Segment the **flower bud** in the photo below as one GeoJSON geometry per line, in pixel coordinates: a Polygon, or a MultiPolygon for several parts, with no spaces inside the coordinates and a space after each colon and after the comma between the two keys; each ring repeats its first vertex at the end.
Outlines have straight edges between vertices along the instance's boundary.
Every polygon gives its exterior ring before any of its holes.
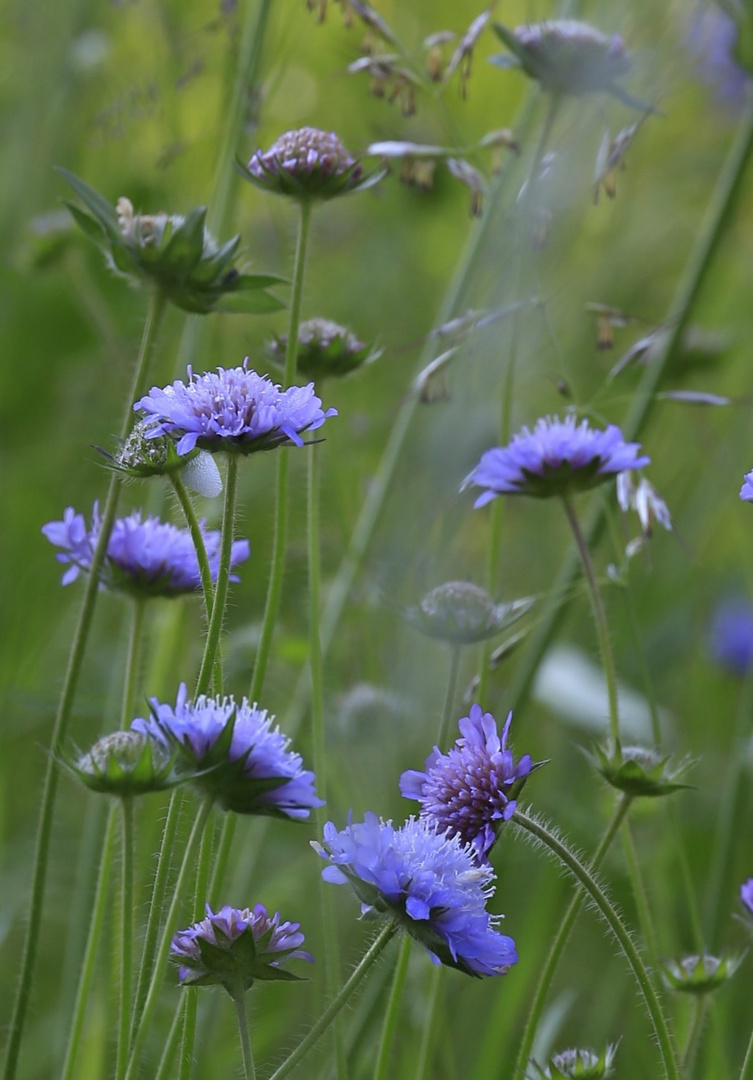
{"type": "Polygon", "coordinates": [[[68,760],[64,763],[87,787],[96,792],[127,797],[163,790],[183,781],[173,770],[175,757],[167,752],[166,748],[143,734],[132,731],[120,731],[105,736],[92,746],[89,752],[80,755],[74,760],[68,760]]]}
{"type": "Polygon", "coordinates": [[[669,960],[662,963],[661,968],[664,979],[668,987],[679,992],[700,995],[708,993],[722,986],[735,973],[744,956],[726,956],[718,957],[705,953],[700,955],[691,955],[678,960],[669,960]]]}
{"type": "Polygon", "coordinates": [[[532,1064],[541,1080],[599,1080],[613,1075],[612,1063],[617,1049],[616,1045],[608,1045],[600,1055],[590,1049],[569,1049],[554,1055],[543,1068],[533,1061],[532,1064]]]}
{"type": "Polygon", "coordinates": [[[425,595],[418,607],[403,610],[404,617],[423,633],[430,637],[441,639],[453,644],[473,644],[501,633],[529,611],[536,602],[530,598],[523,598],[506,603],[496,604],[483,589],[469,582],[448,582],[433,589],[425,595]]]}
{"type": "MultiPolygon", "coordinates": [[[[300,324],[298,336],[297,370],[308,379],[319,381],[328,376],[342,377],[381,356],[381,350],[376,350],[361,342],[346,328],[330,320],[314,318],[300,324]]],[[[278,334],[267,343],[267,348],[271,356],[280,363],[284,362],[288,339],[286,334],[278,334]]]]}
{"type": "Polygon", "coordinates": [[[663,755],[658,750],[641,747],[623,747],[620,754],[609,743],[606,747],[595,746],[593,755],[585,753],[604,778],[614,787],[633,797],[660,797],[691,786],[677,781],[693,764],[692,758],[684,758],[671,766],[669,755],[663,755]]]}

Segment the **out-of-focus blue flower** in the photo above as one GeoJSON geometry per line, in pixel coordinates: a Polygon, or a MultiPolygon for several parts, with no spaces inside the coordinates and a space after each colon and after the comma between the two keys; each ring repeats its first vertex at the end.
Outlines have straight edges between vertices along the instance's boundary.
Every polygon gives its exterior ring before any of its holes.
{"type": "Polygon", "coordinates": [[[299,981],[297,977],[279,966],[288,960],[297,958],[313,963],[313,957],[299,947],[305,942],[299,923],[280,922],[280,912],[270,916],[262,903],[251,909],[236,909],[226,905],[214,914],[208,903],[205,918],[188,928],[177,932],[172,940],[170,959],[179,965],[178,978],[183,985],[223,985],[232,995],[236,992],[238,979],[244,990],[249,989],[254,981],[299,981]]]}
{"type": "Polygon", "coordinates": [[[709,636],[709,645],[712,657],[719,666],[733,674],[740,676],[746,675],[753,661],[753,607],[741,597],[720,602],[712,617],[709,636]]]}
{"type": "Polygon", "coordinates": [[[432,820],[411,818],[398,829],[369,812],[362,823],[351,822],[340,832],[331,821],[324,826],[323,844],[312,844],[317,852],[331,863],[321,874],[326,881],[336,884],[350,884],[360,900],[363,914],[390,914],[404,929],[429,950],[433,960],[477,977],[504,974],[518,960],[514,941],[495,930],[500,918],[485,910],[495,876],[490,867],[477,865],[473,850],[458,837],[443,833],[432,820]]]}
{"type": "Polygon", "coordinates": [[[744,481],[740,491],[740,498],[744,501],[753,501],[753,470],[744,476],[744,481]]]}
{"type": "Polygon", "coordinates": [[[544,498],[592,488],[627,469],[639,469],[648,464],[651,459],[640,454],[640,443],[625,443],[619,428],[611,424],[606,430],[592,429],[585,420],[578,423],[572,415],[562,420],[556,417],[540,418],[532,431],[526,426],[504,447],[493,448],[483,454],[479,463],[464,481],[463,489],[470,485],[486,488],[473,505],[478,508],[485,505],[501,494],[523,494],[544,498]]]}
{"type": "MultiPolygon", "coordinates": [[[[108,589],[126,592],[139,597],[172,597],[196,591],[202,587],[198,562],[190,533],[152,516],[142,518],[141,511],[136,511],[114,522],[101,574],[101,584],[108,589]]],[[[63,521],[51,522],[42,527],[42,533],[54,546],[64,549],[56,555],[58,562],[69,565],[61,581],[66,586],[90,568],[101,527],[100,507],[94,503],[91,528],[87,528],[84,516],[70,507],[65,510],[63,521]]],[[[203,520],[200,524],[213,580],[217,578],[220,550],[220,532],[206,529],[203,520]]],[[[246,560],[250,553],[249,541],[242,539],[233,542],[231,561],[233,566],[246,560]]]]}
{"type": "Polygon", "coordinates": [[[459,721],[460,737],[446,755],[436,747],[426,761],[425,772],[408,770],[400,777],[400,790],[404,797],[418,800],[421,804],[420,817],[434,823],[440,831],[459,836],[463,843],[471,846],[480,862],[486,862],[488,853],[496,840],[499,827],[513,815],[516,805],[515,798],[532,769],[531,757],[526,753],[516,765],[511,749],[507,749],[507,739],[512,718],[509,714],[500,739],[494,715],[482,711],[478,704],[473,704],[468,715],[459,721]]]}
{"type": "Polygon", "coordinates": [[[322,411],[320,398],[316,396],[313,382],[304,387],[293,386],[284,391],[270,379],[249,369],[247,357],[242,366],[205,373],[196,378],[189,366],[189,383],[178,380],[163,389],[155,387],[133,407],[147,415],[147,438],[168,434],[178,438],[176,449],[178,454],[187,454],[197,445],[206,450],[249,453],[288,443],[303,446],[301,433],[319,428],[329,417],[337,415],[335,408],[322,411]]]}
{"type": "Polygon", "coordinates": [[[202,695],[193,702],[189,700],[186,685],[181,683],[175,706],[150,699],[151,719],[134,719],[131,727],[169,746],[176,746],[193,771],[198,771],[197,785],[225,809],[239,813],[294,819],[308,819],[311,809],[324,804],[315,793],[313,772],[303,770],[301,755],[289,750],[290,740],[273,723],[274,718],[244,699],[239,704],[231,697],[213,698],[202,695]]]}
{"type": "Polygon", "coordinates": [[[739,37],[738,28],[733,18],[714,4],[701,6],[694,12],[687,36],[687,43],[695,61],[699,76],[714,92],[719,102],[728,109],[738,110],[742,107],[747,94],[750,76],[734,57],[739,37]]]}
{"type": "Polygon", "coordinates": [[[749,878],[740,886],[740,899],[749,914],[753,917],[753,878],[749,878]]]}

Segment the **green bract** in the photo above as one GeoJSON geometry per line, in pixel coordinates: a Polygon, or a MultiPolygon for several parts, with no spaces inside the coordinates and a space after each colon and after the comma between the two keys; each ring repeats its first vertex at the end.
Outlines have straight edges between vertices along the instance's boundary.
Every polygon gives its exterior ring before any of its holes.
{"type": "Polygon", "coordinates": [[[130,201],[122,196],[115,207],[81,179],[64,169],[58,169],[84,204],[85,210],[75,203],[66,203],[77,224],[102,250],[108,263],[114,271],[136,281],[146,281],[158,287],[169,301],[183,310],[199,314],[215,311],[254,313],[271,313],[285,306],[280,300],[265,290],[285,280],[275,275],[248,274],[240,271],[233,265],[240,243],[240,235],[219,246],[205,229],[207,207],[199,207],[184,217],[162,213],[151,215],[136,214],[130,201]]]}
{"type": "Polygon", "coordinates": [[[668,986],[679,992],[701,995],[708,993],[722,986],[736,971],[743,959],[743,955],[718,957],[705,953],[700,955],[691,955],[677,961],[672,959],[661,964],[662,975],[668,986]]]}
{"type": "Polygon", "coordinates": [[[164,790],[182,782],[188,777],[178,775],[174,769],[175,755],[168,755],[155,742],[144,735],[131,731],[119,731],[102,737],[88,752],[66,760],[65,765],[90,789],[100,793],[129,797],[164,790]]]}
{"type": "MultiPolygon", "coordinates": [[[[375,360],[381,355],[381,351],[361,342],[346,328],[332,321],[320,318],[314,318],[301,323],[298,334],[297,369],[304,377],[317,381],[327,377],[342,377],[375,360]]],[[[273,360],[283,363],[287,346],[287,334],[278,334],[267,343],[268,350],[273,360]]]]}
{"type": "Polygon", "coordinates": [[[691,758],[685,758],[670,766],[670,757],[652,749],[640,747],[623,747],[620,755],[616,754],[610,744],[606,748],[596,745],[593,754],[586,754],[609,784],[633,797],[653,797],[664,796],[681,789],[688,788],[692,785],[675,782],[694,764],[691,758]]]}
{"type": "Polygon", "coordinates": [[[613,1074],[612,1063],[617,1049],[616,1045],[608,1045],[600,1055],[590,1049],[569,1049],[554,1055],[543,1068],[535,1062],[530,1063],[536,1071],[536,1075],[543,1080],[600,1080],[613,1074]]]}

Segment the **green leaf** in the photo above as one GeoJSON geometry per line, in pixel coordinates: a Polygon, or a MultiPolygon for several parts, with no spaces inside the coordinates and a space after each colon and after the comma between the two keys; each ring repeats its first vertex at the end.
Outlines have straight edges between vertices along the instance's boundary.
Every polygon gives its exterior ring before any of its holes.
{"type": "Polygon", "coordinates": [[[208,284],[214,281],[228,265],[232,263],[240,244],[240,235],[232,238],[218,249],[214,256],[203,258],[192,274],[192,279],[195,283],[208,284]]]}
{"type": "Polygon", "coordinates": [[[76,175],[61,167],[55,166],[56,170],[69,184],[102,225],[106,232],[110,235],[120,236],[120,228],[114,206],[110,203],[99,193],[76,175]]]}
{"type": "MultiPolygon", "coordinates": [[[[521,45],[513,33],[500,23],[495,22],[492,24],[493,29],[497,36],[508,49],[523,63],[528,57],[526,51],[521,45]]],[[[492,59],[496,64],[496,59],[492,59]]]]}
{"type": "Polygon", "coordinates": [[[160,273],[177,278],[183,282],[187,281],[201,260],[204,247],[204,232],[207,207],[199,207],[190,213],[182,224],[174,233],[167,245],[161,249],[158,262],[160,273]]]}
{"type": "Polygon", "coordinates": [[[252,292],[236,291],[223,294],[214,306],[215,310],[231,313],[262,314],[274,313],[285,308],[287,304],[261,289],[254,289],[252,292]]]}
{"type": "Polygon", "coordinates": [[[290,284],[290,280],[275,274],[259,274],[239,273],[234,279],[227,284],[226,288],[230,291],[236,292],[257,289],[264,289],[270,286],[279,284],[286,285],[290,284]]]}
{"type": "Polygon", "coordinates": [[[73,203],[64,199],[64,204],[71,214],[75,222],[84,233],[99,246],[107,239],[107,234],[98,219],[93,218],[73,203]]]}

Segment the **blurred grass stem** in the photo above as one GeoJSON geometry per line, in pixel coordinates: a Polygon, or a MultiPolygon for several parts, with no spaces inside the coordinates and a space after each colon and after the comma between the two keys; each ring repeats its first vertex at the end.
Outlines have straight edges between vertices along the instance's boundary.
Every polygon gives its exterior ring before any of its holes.
{"type": "Polygon", "coordinates": [[[461,646],[453,643],[450,647],[450,660],[447,685],[440,724],[437,739],[437,744],[440,750],[444,752],[450,739],[450,731],[458,682],[461,657],[461,646]]]}
{"type": "Polygon", "coordinates": [[[254,1064],[248,1017],[242,980],[238,976],[232,996],[235,1004],[238,1023],[244,1071],[245,1080],[256,1080],[256,1074],[254,1064]]]}
{"type": "Polygon", "coordinates": [[[225,612],[231,564],[237,488],[238,468],[238,455],[231,453],[227,455],[227,468],[218,571],[210,620],[195,693],[195,698],[209,691],[216,657],[220,655],[220,641],[225,612]]]}
{"type": "Polygon", "coordinates": [[[129,1036],[132,1002],[134,891],[134,809],[132,796],[124,796],[120,799],[121,807],[122,838],[121,873],[121,952],[120,993],[116,1069],[115,1074],[116,1080],[122,1080],[128,1059],[129,1036]]]}
{"type": "Polygon", "coordinates": [[[389,1075],[390,1056],[402,1000],[412,947],[412,940],[406,933],[401,942],[384,1017],[378,1051],[372,1080],[386,1080],[389,1075]]]}
{"type": "MultiPolygon", "coordinates": [[[[194,1059],[194,1048],[196,1029],[198,998],[198,987],[184,987],[182,993],[186,998],[180,1057],[179,1080],[190,1080],[194,1059]]],[[[212,858],[213,838],[214,830],[209,826],[203,832],[197,866],[194,893],[192,921],[198,923],[206,914],[205,905],[207,899],[212,858]]]]}
{"type": "MultiPolygon", "coordinates": [[[[67,733],[99,592],[99,579],[116,513],[121,485],[118,473],[111,472],[98,539],[90,565],[52,734],[42,796],[35,852],[31,894],[27,910],[26,929],[19,979],[9,1029],[9,1034],[2,1080],[13,1080],[16,1074],[24,1026],[27,1013],[41,925],[59,773],[58,762],[67,733]]],[[[149,362],[165,309],[166,299],[158,289],[150,294],[147,314],[120,432],[121,441],[125,440],[131,428],[133,419],[133,404],[144,392],[149,362]]]]}

